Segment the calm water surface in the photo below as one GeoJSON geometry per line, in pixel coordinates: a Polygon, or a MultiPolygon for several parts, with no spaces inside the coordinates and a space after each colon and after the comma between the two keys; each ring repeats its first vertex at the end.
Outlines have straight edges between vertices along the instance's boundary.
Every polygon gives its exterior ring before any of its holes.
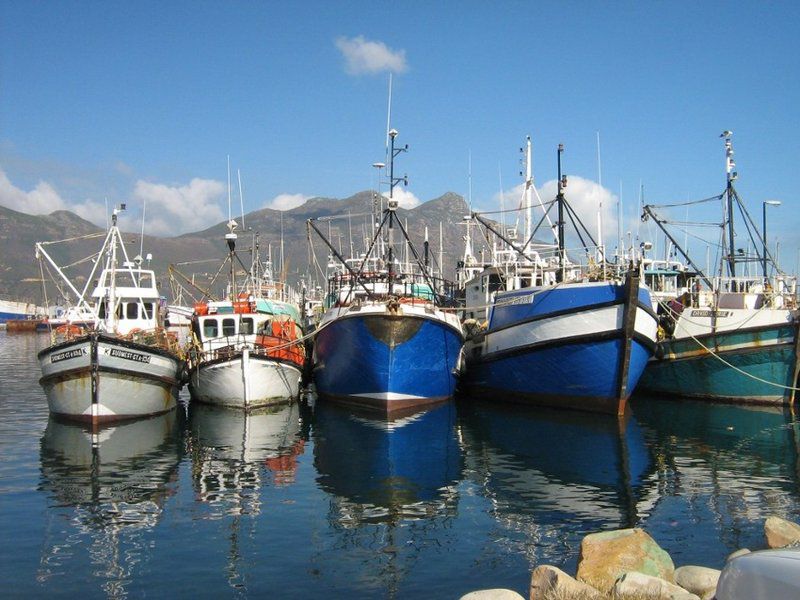
{"type": "Polygon", "coordinates": [[[546,562],[574,573],[581,538],[589,532],[631,526],[643,526],[677,562],[720,567],[729,553],[741,547],[764,548],[763,521],[771,513],[800,521],[799,465],[800,429],[792,413],[636,398],[632,417],[624,421],[577,413],[536,410],[467,399],[388,423],[319,403],[315,407],[291,406],[250,414],[191,405],[163,417],[132,422],[92,434],[82,427],[49,419],[35,355],[47,336],[0,334],[0,532],[0,574],[6,596],[144,597],[455,598],[474,589],[506,586],[527,596],[530,569],[546,562]]]}

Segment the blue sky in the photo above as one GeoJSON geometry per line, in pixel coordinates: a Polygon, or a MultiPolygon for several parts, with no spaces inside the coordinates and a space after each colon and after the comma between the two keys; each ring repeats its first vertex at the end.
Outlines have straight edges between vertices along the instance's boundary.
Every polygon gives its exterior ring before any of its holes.
{"type": "Polygon", "coordinates": [[[424,202],[449,191],[470,195],[477,209],[497,207],[501,180],[508,196],[519,182],[519,150],[528,134],[533,137],[535,182],[543,187],[555,177],[556,144],[565,143],[564,168],[577,184],[568,190],[579,204],[588,189],[609,208],[606,236],[613,236],[616,203],[621,194],[626,230],[634,227],[640,181],[648,202],[669,202],[709,196],[724,188],[724,153],[719,133],[733,129],[741,194],[759,218],[763,199],[780,200],[783,205],[770,210],[770,239],[780,239],[783,266],[794,272],[800,243],[795,175],[800,157],[800,4],[795,2],[392,2],[134,2],[14,2],[0,0],[0,204],[32,213],[68,207],[101,224],[105,222],[105,202],[128,202],[133,223],[146,200],[148,231],[164,236],[202,228],[227,217],[226,157],[230,155],[234,179],[240,170],[246,212],[266,206],[289,207],[313,196],[346,197],[377,184],[372,163],[384,160],[388,75],[393,72],[392,125],[401,132],[397,142],[411,146],[397,167],[410,178],[406,203],[424,202]],[[602,189],[598,188],[597,132],[601,141],[602,189]]]}

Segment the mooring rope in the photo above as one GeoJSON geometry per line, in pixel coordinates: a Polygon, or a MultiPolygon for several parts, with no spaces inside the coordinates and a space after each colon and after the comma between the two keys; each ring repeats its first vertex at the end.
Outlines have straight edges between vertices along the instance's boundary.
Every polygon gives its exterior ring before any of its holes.
{"type": "MultiPolygon", "coordinates": [[[[762,383],[785,390],[800,391],[800,388],[790,385],[786,385],[766,380],[753,374],[749,373],[738,367],[732,364],[721,356],[715,351],[709,348],[700,341],[697,337],[690,333],[687,335],[705,351],[728,367],[741,374],[749,378],[762,383]]],[[[677,319],[680,315],[673,310],[670,306],[657,298],[658,304],[666,309],[671,315],[677,319]]],[[[746,323],[762,310],[767,308],[763,306],[751,316],[740,323],[746,323]]],[[[697,325],[701,324],[689,320],[689,322],[697,325]]],[[[795,338],[798,334],[796,328],[795,338]]],[[[796,338],[794,343],[797,344],[796,338]]]]}

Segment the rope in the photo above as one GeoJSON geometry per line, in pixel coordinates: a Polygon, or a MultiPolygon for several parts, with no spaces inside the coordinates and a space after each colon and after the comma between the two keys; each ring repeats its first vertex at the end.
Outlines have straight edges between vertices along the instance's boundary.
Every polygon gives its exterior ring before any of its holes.
{"type": "MultiPolygon", "coordinates": [[[[728,367],[745,376],[756,381],[775,387],[786,390],[796,391],[800,391],[799,387],[789,386],[766,380],[743,370],[726,360],[713,350],[709,348],[693,335],[689,334],[690,338],[709,354],[721,362],[728,367]]],[[[679,315],[670,307],[659,299],[657,299],[658,304],[668,310],[676,319],[679,315]]],[[[753,313],[753,315],[740,323],[746,323],[758,313],[753,313]]],[[[763,305],[759,312],[765,308],[763,305]]]]}

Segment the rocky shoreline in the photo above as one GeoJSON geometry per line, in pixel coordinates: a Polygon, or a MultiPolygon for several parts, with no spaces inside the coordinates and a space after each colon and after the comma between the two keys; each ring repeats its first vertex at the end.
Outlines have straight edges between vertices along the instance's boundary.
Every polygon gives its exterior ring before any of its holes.
{"type": "MultiPolygon", "coordinates": [[[[722,585],[718,591],[721,570],[701,566],[687,565],[676,568],[669,554],[659,546],[655,540],[641,528],[631,528],[590,534],[582,539],[577,571],[574,577],[551,565],[538,565],[532,572],[528,600],[728,600],[722,585]]],[[[767,548],[772,549],[800,546],[800,525],[776,516],[765,519],[764,528],[767,548]]],[[[523,596],[514,591],[506,589],[484,589],[463,595],[460,600],[524,600],[523,596]]],[[[745,547],[731,554],[726,562],[750,553],[745,547]]]]}

